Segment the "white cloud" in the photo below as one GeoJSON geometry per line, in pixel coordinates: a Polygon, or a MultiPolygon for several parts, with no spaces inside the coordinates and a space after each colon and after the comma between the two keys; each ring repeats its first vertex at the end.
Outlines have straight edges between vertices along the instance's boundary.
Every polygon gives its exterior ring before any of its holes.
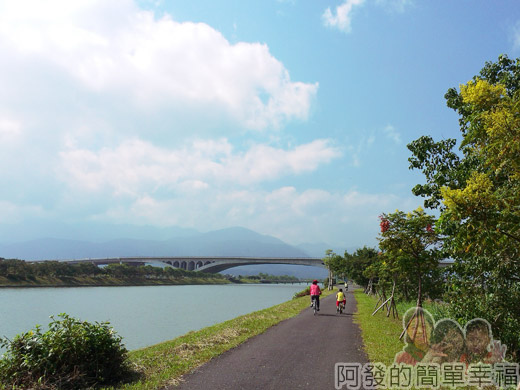
{"type": "Polygon", "coordinates": [[[4,224],[11,224],[20,222],[24,220],[25,218],[30,217],[34,218],[35,216],[40,217],[44,216],[46,213],[42,207],[38,205],[22,204],[18,204],[8,201],[4,200],[0,200],[0,220],[4,224]]]}
{"type": "Polygon", "coordinates": [[[204,23],[176,22],[168,14],[156,20],[153,12],[140,10],[132,0],[101,1],[21,0],[0,3],[0,57],[14,57],[23,60],[25,66],[35,63],[61,71],[85,90],[95,94],[113,94],[145,110],[177,106],[205,108],[209,110],[219,110],[242,126],[253,129],[276,128],[291,120],[305,120],[308,116],[311,104],[319,84],[291,81],[289,73],[280,61],[273,57],[265,44],[240,42],[232,45],[219,31],[204,23]]]}
{"type": "Polygon", "coordinates": [[[388,125],[382,130],[385,134],[386,138],[387,138],[393,141],[396,145],[400,145],[401,143],[401,134],[396,130],[394,126],[390,125],[388,125]]]}
{"type": "Polygon", "coordinates": [[[22,131],[22,124],[17,120],[13,119],[9,117],[4,117],[0,116],[0,143],[5,144],[20,138],[22,131]]]}
{"type": "Polygon", "coordinates": [[[320,242],[337,243],[347,246],[375,245],[379,227],[378,215],[382,212],[398,209],[411,210],[417,207],[419,201],[415,198],[402,198],[389,194],[375,194],[352,191],[342,192],[332,192],[320,189],[310,189],[299,191],[295,187],[287,186],[268,191],[264,191],[213,189],[186,197],[174,197],[167,199],[159,199],[148,194],[138,197],[130,204],[126,206],[120,204],[96,216],[97,220],[109,222],[147,224],[167,226],[173,225],[200,228],[200,221],[204,221],[204,229],[210,230],[233,226],[243,226],[265,234],[271,234],[293,244],[304,242],[320,242]]]}
{"type": "Polygon", "coordinates": [[[180,183],[179,184],[180,188],[185,192],[189,192],[191,191],[196,192],[202,190],[208,189],[209,188],[209,184],[203,181],[199,180],[186,180],[180,183]]]}
{"type": "MultiPolygon", "coordinates": [[[[330,7],[326,9],[322,16],[325,25],[332,28],[336,28],[346,33],[351,32],[352,14],[355,7],[363,4],[365,0],[344,0],[344,2],[338,6],[337,6],[333,12],[330,7]]],[[[403,13],[406,9],[414,4],[414,0],[375,0],[376,5],[384,8],[388,11],[393,12],[403,13]]]]}
{"type": "Polygon", "coordinates": [[[372,134],[367,135],[363,134],[363,135],[358,137],[357,144],[352,144],[348,145],[347,149],[349,154],[351,158],[351,165],[355,167],[360,167],[362,164],[362,158],[370,148],[372,148],[376,141],[376,137],[372,134]]]}
{"type": "Polygon", "coordinates": [[[401,137],[400,133],[396,130],[394,126],[389,124],[383,130],[383,131],[388,139],[391,139],[394,143],[398,145],[401,144],[401,137]]]}
{"type": "Polygon", "coordinates": [[[376,3],[381,6],[382,6],[391,11],[394,11],[402,13],[403,12],[409,7],[414,5],[415,0],[376,0],[376,3]]]}
{"type": "Polygon", "coordinates": [[[351,31],[351,16],[354,7],[362,4],[364,0],[345,0],[342,4],[336,7],[335,12],[332,11],[330,7],[326,9],[322,16],[325,25],[330,27],[335,28],[347,33],[351,31]]]}
{"type": "Polygon", "coordinates": [[[138,139],[132,139],[124,142],[115,148],[103,148],[97,152],[84,149],[75,148],[62,152],[59,175],[72,186],[92,191],[104,191],[108,189],[117,195],[125,194],[135,196],[145,191],[153,191],[163,188],[170,188],[197,190],[203,190],[213,185],[234,184],[242,186],[276,179],[286,175],[295,175],[315,171],[319,165],[327,163],[341,155],[340,151],[327,140],[316,140],[307,144],[300,145],[288,150],[260,144],[254,145],[244,152],[235,152],[227,139],[215,141],[197,141],[186,147],[178,149],[168,149],[155,146],[148,142],[138,139]]]}

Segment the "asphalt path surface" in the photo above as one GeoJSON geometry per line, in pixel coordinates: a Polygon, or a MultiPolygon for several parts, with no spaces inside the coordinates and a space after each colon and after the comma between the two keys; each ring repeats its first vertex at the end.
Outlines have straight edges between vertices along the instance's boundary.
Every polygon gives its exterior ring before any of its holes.
{"type": "Polygon", "coordinates": [[[341,315],[336,313],[335,296],[329,296],[321,301],[320,310],[315,317],[311,308],[307,308],[297,316],[282,322],[250,340],[210,361],[184,377],[180,385],[171,389],[180,390],[218,390],[241,389],[253,390],[276,389],[335,389],[334,380],[334,365],[339,362],[355,362],[364,364],[368,361],[363,347],[360,329],[353,321],[353,314],[356,310],[356,303],[352,292],[348,292],[345,312],[341,315]]]}

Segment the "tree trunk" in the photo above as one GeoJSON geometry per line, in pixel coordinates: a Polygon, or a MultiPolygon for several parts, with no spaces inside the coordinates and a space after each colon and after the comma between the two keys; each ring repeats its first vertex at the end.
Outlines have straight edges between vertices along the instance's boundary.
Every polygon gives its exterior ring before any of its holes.
{"type": "Polygon", "coordinates": [[[418,292],[417,303],[417,307],[422,307],[422,280],[421,275],[419,272],[418,283],[418,292]]]}

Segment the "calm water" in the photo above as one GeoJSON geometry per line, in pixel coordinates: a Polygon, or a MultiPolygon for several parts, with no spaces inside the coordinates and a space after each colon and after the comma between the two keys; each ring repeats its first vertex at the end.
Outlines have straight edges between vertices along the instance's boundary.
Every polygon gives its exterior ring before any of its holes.
{"type": "Polygon", "coordinates": [[[80,319],[90,321],[109,321],[119,335],[123,336],[126,347],[131,350],[151,345],[180,336],[192,330],[196,330],[254,311],[269,307],[291,299],[294,293],[303,289],[305,285],[205,285],[203,286],[156,286],[120,287],[52,288],[0,289],[0,336],[12,337],[17,334],[34,328],[37,323],[45,327],[50,322],[49,317],[63,312],[80,319]]]}

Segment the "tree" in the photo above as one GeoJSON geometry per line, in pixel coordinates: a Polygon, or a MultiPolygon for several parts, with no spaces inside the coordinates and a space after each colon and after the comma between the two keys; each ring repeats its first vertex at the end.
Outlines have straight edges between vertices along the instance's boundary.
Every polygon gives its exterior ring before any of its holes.
{"type": "Polygon", "coordinates": [[[466,170],[461,167],[461,162],[458,154],[452,150],[456,143],[456,139],[449,139],[436,142],[429,136],[423,136],[418,139],[410,143],[407,147],[414,155],[407,160],[410,162],[410,169],[421,169],[426,178],[426,184],[417,184],[412,190],[413,195],[424,197],[424,207],[433,209],[438,208],[441,204],[441,188],[445,186],[452,188],[459,188],[459,183],[465,180],[465,174],[466,170]]]}
{"type": "Polygon", "coordinates": [[[448,224],[453,220],[458,226],[455,236],[458,240],[456,249],[467,252],[471,249],[477,255],[497,255],[518,265],[509,276],[520,282],[518,251],[520,247],[520,102],[520,91],[508,96],[506,86],[500,83],[494,85],[483,79],[476,79],[460,87],[459,111],[466,113],[470,111],[463,144],[479,164],[469,174],[465,183],[458,188],[442,187],[441,194],[445,207],[442,219],[448,224]]]}
{"type": "MultiPolygon", "coordinates": [[[[460,93],[453,88],[446,93],[447,105],[459,113],[463,140],[459,148],[464,157],[460,157],[452,150],[456,144],[454,138],[436,143],[429,137],[422,137],[407,146],[414,154],[409,160],[411,169],[421,169],[427,178],[427,183],[413,188],[414,194],[425,197],[425,207],[440,208],[443,213],[440,222],[447,232],[456,234],[461,241],[456,244],[457,249],[477,251],[479,255],[489,253],[495,255],[503,249],[507,251],[520,245],[520,160],[520,61],[513,61],[501,55],[497,63],[487,63],[479,75],[466,84],[460,86],[460,93]]],[[[511,275],[520,281],[520,275],[516,272],[511,275]]]]}
{"type": "Polygon", "coordinates": [[[333,279],[335,275],[345,275],[345,261],[343,257],[338,255],[330,249],[327,249],[325,253],[326,255],[323,260],[329,271],[329,275],[328,280],[329,280],[328,287],[329,291],[333,289],[333,279]]]}
{"type": "Polygon", "coordinates": [[[445,95],[448,106],[458,112],[462,138],[458,154],[452,150],[456,144],[453,140],[434,142],[428,137],[422,137],[408,146],[414,156],[409,159],[411,169],[421,169],[426,177],[426,184],[415,186],[414,193],[426,197],[425,206],[439,208],[441,214],[438,224],[439,230],[449,238],[446,242],[445,249],[456,261],[450,283],[449,296],[453,315],[462,321],[477,317],[487,318],[502,341],[507,341],[513,356],[520,354],[520,304],[520,179],[520,60],[511,60],[506,56],[500,56],[495,63],[488,62],[477,76],[458,89],[452,88],[445,95]]]}
{"type": "Polygon", "coordinates": [[[442,240],[433,228],[436,222],[434,217],[425,213],[423,209],[419,208],[408,214],[398,210],[393,213],[381,215],[381,231],[379,239],[380,247],[383,252],[385,265],[395,282],[397,277],[411,282],[416,286],[417,296],[417,307],[421,307],[424,295],[428,292],[424,290],[424,281],[437,271],[440,258],[439,246],[442,240]]]}
{"type": "Polygon", "coordinates": [[[393,290],[391,298],[393,303],[395,285],[397,284],[397,278],[415,282],[417,289],[417,301],[415,311],[405,326],[400,338],[405,334],[414,320],[416,325],[413,332],[412,342],[418,334],[426,335],[427,322],[422,309],[422,303],[425,292],[423,282],[438,269],[439,257],[439,246],[441,239],[434,229],[435,218],[425,213],[423,209],[419,208],[408,214],[398,210],[394,213],[380,215],[380,223],[381,231],[379,239],[385,260],[383,264],[393,279],[393,290]],[[422,327],[422,332],[417,332],[418,326],[422,327]]]}
{"type": "Polygon", "coordinates": [[[365,274],[366,269],[372,264],[377,261],[378,253],[376,249],[363,246],[365,247],[357,249],[354,253],[350,254],[346,251],[344,255],[345,263],[345,274],[356,283],[361,286],[366,286],[369,281],[370,277],[365,274]]]}

